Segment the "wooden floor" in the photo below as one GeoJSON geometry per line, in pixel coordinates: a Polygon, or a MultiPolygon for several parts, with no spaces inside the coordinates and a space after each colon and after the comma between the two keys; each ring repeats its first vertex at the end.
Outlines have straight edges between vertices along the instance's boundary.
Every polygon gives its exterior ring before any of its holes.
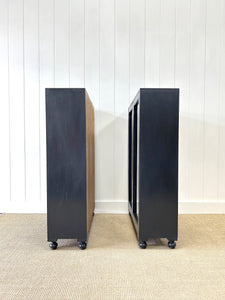
{"type": "Polygon", "coordinates": [[[59,240],[59,248],[55,251],[50,250],[46,238],[46,215],[32,214],[28,215],[0,215],[0,299],[52,299],[80,299],[84,300],[91,299],[138,299],[221,299],[225,299],[225,215],[179,215],[179,239],[176,250],[168,249],[166,240],[156,240],[148,242],[149,246],[144,251],[138,248],[137,241],[128,215],[95,215],[91,230],[87,249],[83,251],[79,250],[75,240],[59,240]]]}

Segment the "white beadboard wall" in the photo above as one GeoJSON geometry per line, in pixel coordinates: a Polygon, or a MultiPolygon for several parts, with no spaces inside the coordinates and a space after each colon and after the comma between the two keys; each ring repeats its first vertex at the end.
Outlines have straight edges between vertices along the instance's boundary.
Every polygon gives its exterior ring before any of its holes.
{"type": "Polygon", "coordinates": [[[225,213],[225,24],[225,0],[69,0],[0,0],[0,81],[1,87],[0,136],[1,141],[0,154],[0,200],[0,212],[46,212],[46,156],[45,133],[45,87],[86,87],[95,108],[96,156],[96,212],[127,213],[127,107],[140,87],[180,87],[180,132],[179,155],[179,212],[184,213],[225,213]]]}

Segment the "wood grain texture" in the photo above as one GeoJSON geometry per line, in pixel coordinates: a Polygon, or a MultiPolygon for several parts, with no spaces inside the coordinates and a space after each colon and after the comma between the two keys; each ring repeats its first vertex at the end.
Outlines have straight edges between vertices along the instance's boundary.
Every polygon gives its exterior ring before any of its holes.
{"type": "Polygon", "coordinates": [[[95,206],[95,157],[94,144],[95,146],[94,139],[94,108],[87,92],[85,90],[85,100],[86,122],[86,198],[87,210],[86,208],[87,216],[87,234],[88,234],[90,227],[93,214],[95,206]]]}

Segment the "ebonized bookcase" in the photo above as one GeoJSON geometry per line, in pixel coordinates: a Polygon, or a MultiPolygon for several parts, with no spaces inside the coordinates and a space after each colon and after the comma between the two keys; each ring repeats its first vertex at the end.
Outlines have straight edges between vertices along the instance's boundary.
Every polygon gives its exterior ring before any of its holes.
{"type": "Polygon", "coordinates": [[[57,239],[78,239],[80,248],[85,250],[92,218],[94,214],[94,196],[95,192],[94,185],[94,108],[85,89],[81,88],[77,89],[73,88],[46,88],[46,130],[47,152],[47,216],[48,238],[50,249],[57,249],[57,239]]]}
{"type": "Polygon", "coordinates": [[[176,246],[178,221],[178,139],[179,117],[179,89],[159,89],[145,88],[139,90],[135,98],[129,107],[128,112],[128,150],[129,154],[128,163],[128,210],[138,238],[140,248],[144,249],[147,245],[146,241],[151,238],[168,238],[168,247],[173,248],[176,246]]]}

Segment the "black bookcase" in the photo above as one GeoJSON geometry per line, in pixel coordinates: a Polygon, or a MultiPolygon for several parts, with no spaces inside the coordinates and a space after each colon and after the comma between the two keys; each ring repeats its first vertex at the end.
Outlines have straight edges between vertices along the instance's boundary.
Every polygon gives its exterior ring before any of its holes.
{"type": "Polygon", "coordinates": [[[85,249],[94,209],[94,109],[87,93],[83,88],[78,89],[70,88],[46,88],[46,129],[47,151],[47,221],[48,239],[51,249],[57,249],[57,239],[78,239],[80,249],[85,249]]]}
{"type": "Polygon", "coordinates": [[[173,248],[176,246],[178,221],[178,139],[179,117],[179,89],[158,89],[144,88],[139,90],[134,100],[129,107],[128,142],[129,151],[128,166],[128,190],[129,201],[128,206],[130,216],[136,232],[140,248],[146,248],[147,244],[146,241],[151,238],[168,238],[168,247],[173,248]]]}

